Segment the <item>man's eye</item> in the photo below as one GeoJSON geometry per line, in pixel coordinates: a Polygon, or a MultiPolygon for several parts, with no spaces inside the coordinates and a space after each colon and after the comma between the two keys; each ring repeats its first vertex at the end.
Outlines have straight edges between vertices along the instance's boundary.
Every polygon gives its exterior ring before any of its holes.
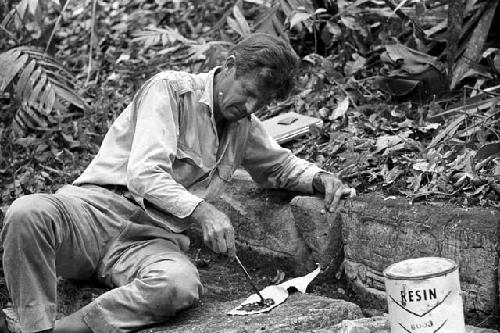
{"type": "Polygon", "coordinates": [[[246,89],[246,95],[250,97],[256,97],[256,96],[255,92],[254,92],[250,90],[246,89]]]}

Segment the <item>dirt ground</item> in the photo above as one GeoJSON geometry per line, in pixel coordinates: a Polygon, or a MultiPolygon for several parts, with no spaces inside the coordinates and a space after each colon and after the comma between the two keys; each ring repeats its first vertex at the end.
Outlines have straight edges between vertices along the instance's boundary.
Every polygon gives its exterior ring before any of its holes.
{"type": "MultiPolygon", "coordinates": [[[[227,258],[215,254],[208,250],[205,246],[195,239],[191,247],[190,254],[191,258],[197,258],[200,275],[206,289],[203,301],[227,301],[248,296],[253,293],[252,287],[247,283],[244,275],[236,263],[228,262],[227,258]]],[[[259,290],[271,284],[282,282],[276,280],[279,271],[284,272],[284,281],[294,277],[292,267],[287,263],[251,252],[247,250],[240,250],[238,254],[241,261],[245,265],[259,290]]],[[[346,300],[355,303],[361,307],[363,314],[367,317],[378,315],[383,315],[383,311],[366,307],[365,303],[350,289],[343,275],[338,278],[320,273],[311,283],[307,289],[307,293],[322,296],[346,300]]],[[[495,329],[500,331],[500,317],[491,315],[487,317],[478,313],[466,316],[466,323],[470,325],[495,329]]]]}
{"type": "MultiPolygon", "coordinates": [[[[226,257],[215,254],[206,248],[198,239],[194,238],[189,255],[197,263],[201,278],[205,288],[205,294],[201,302],[215,302],[228,301],[249,296],[253,291],[252,287],[246,281],[244,274],[235,262],[229,262],[226,257]]],[[[280,276],[284,281],[294,277],[293,268],[289,264],[278,259],[274,259],[254,253],[245,249],[240,249],[238,256],[249,272],[257,287],[261,289],[271,284],[279,283],[280,276]]],[[[346,300],[355,303],[361,307],[363,314],[367,317],[384,314],[381,310],[367,308],[365,303],[350,289],[343,275],[338,278],[320,273],[311,283],[307,289],[307,293],[322,296],[346,300]]],[[[486,317],[480,313],[466,316],[466,324],[475,326],[495,329],[500,331],[500,317],[494,315],[486,317]]]]}

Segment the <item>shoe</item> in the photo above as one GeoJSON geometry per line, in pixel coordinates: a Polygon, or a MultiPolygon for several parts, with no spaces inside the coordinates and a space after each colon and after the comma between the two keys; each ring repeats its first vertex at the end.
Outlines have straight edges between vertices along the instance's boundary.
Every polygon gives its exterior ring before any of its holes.
{"type": "Polygon", "coordinates": [[[0,310],[0,333],[22,333],[19,322],[17,316],[12,308],[6,308],[0,310]]]}

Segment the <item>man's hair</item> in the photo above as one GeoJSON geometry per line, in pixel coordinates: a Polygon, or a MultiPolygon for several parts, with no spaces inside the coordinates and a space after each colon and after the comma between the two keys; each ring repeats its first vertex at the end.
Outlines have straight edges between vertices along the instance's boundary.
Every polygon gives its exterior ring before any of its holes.
{"type": "Polygon", "coordinates": [[[276,92],[276,98],[283,99],[289,95],[294,86],[294,79],[299,63],[299,59],[293,49],[282,40],[276,37],[262,33],[254,33],[245,38],[232,48],[230,54],[235,56],[236,72],[236,78],[247,74],[256,75],[258,81],[259,87],[265,91],[271,91],[276,92]]]}

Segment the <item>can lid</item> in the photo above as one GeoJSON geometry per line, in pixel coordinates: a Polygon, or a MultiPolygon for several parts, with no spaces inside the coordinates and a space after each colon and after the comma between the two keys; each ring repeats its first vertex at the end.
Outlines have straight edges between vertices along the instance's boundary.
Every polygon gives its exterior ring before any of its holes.
{"type": "Polygon", "coordinates": [[[438,257],[424,257],[420,258],[408,259],[391,265],[384,270],[384,276],[390,279],[394,279],[398,280],[402,279],[415,280],[419,280],[447,274],[457,269],[458,265],[450,259],[438,257]]]}

